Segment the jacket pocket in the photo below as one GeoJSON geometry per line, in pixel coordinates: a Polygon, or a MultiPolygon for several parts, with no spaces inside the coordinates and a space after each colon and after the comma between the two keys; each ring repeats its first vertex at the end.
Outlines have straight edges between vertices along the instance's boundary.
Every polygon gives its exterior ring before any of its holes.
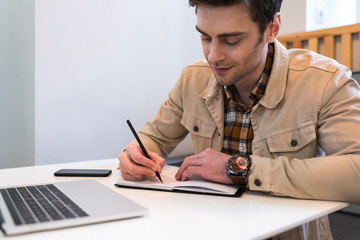
{"type": "Polygon", "coordinates": [[[192,139],[195,154],[197,154],[203,151],[207,148],[211,148],[212,147],[213,137],[217,127],[213,123],[206,121],[205,121],[194,114],[188,112],[184,112],[180,123],[190,132],[192,139]]]}
{"type": "Polygon", "coordinates": [[[266,136],[266,140],[269,150],[273,156],[273,157],[284,156],[300,158],[306,158],[311,156],[315,156],[316,152],[316,134],[315,127],[313,121],[309,121],[304,123],[303,123],[271,133],[266,136]]]}

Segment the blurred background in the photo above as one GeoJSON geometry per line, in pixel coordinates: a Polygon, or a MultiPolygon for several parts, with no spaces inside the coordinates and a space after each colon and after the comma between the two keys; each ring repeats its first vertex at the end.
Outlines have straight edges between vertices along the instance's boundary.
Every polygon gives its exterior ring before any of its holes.
{"type": "MultiPolygon", "coordinates": [[[[196,16],[186,0],[157,0],[153,1],[141,0],[124,1],[114,0],[0,0],[0,168],[111,158],[115,158],[132,139],[132,135],[126,124],[126,120],[130,119],[136,129],[140,130],[147,120],[154,115],[179,77],[183,68],[188,64],[203,59],[199,35],[195,30],[196,16]]],[[[315,30],[360,22],[360,0],[346,0],[342,1],[328,0],[284,0],[282,9],[283,23],[281,34],[315,30]]],[[[191,144],[188,138],[170,156],[184,155],[192,152],[191,144]]]]}

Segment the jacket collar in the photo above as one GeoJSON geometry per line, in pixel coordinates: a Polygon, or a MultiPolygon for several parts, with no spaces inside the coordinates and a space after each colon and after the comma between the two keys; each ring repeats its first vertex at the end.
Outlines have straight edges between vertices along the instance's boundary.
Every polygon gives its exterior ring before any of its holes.
{"type": "MultiPolygon", "coordinates": [[[[218,128],[218,132],[219,134],[223,133],[224,129],[224,93],[223,86],[217,83],[216,79],[214,75],[215,74],[211,74],[207,86],[203,92],[198,96],[203,99],[208,110],[215,122],[218,128]]],[[[222,141],[219,141],[219,146],[218,144],[217,148],[220,152],[222,148],[222,141]]]]}
{"type": "Polygon", "coordinates": [[[273,65],[271,73],[265,93],[259,102],[263,106],[270,109],[276,108],[283,98],[285,91],[289,61],[289,57],[288,52],[284,46],[277,40],[275,40],[275,48],[273,65]]]}
{"type": "MultiPolygon", "coordinates": [[[[214,74],[212,73],[210,77],[206,88],[205,89],[202,93],[200,93],[199,97],[206,100],[211,98],[218,94],[219,94],[219,89],[221,90],[222,86],[219,84],[217,82],[214,74]]],[[[224,91],[220,91],[221,93],[224,91]]],[[[211,70],[211,67],[210,68],[211,70]]]]}

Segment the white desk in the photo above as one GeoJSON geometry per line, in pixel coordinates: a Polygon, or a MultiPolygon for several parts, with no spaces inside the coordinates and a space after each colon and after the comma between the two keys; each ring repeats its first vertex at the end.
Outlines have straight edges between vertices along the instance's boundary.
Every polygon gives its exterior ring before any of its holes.
{"type": "MultiPolygon", "coordinates": [[[[11,237],[4,237],[0,232],[0,238],[15,240],[22,239],[29,239],[33,240],[40,239],[48,240],[91,239],[154,239],[158,240],[165,239],[179,239],[183,240],[192,239],[260,239],[269,237],[345,207],[346,203],[323,201],[302,200],[272,197],[261,193],[246,192],[239,198],[234,198],[202,195],[152,191],[118,188],[114,186],[120,174],[117,169],[118,159],[102,160],[62,164],[6,169],[0,170],[0,186],[45,183],[59,181],[77,180],[83,178],[67,177],[54,177],[52,173],[61,168],[108,168],[113,170],[112,176],[104,178],[95,178],[100,182],[117,192],[124,195],[149,209],[149,214],[143,217],[104,223],[11,237]]],[[[112,207],[110,206],[102,206],[100,202],[98,207],[112,207]]]]}

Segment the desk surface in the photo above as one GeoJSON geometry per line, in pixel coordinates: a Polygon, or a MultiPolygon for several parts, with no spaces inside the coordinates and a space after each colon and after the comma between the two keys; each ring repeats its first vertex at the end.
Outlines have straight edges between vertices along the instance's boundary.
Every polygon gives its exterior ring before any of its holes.
{"type": "Polygon", "coordinates": [[[77,177],[55,177],[52,173],[61,168],[105,168],[112,169],[113,173],[108,177],[95,179],[117,192],[124,195],[149,209],[149,214],[143,217],[84,226],[36,233],[12,237],[4,237],[0,231],[0,238],[15,240],[22,239],[81,239],[121,239],[122,237],[134,239],[243,239],[263,239],[277,234],[347,206],[345,203],[327,201],[303,200],[275,197],[260,193],[246,192],[239,198],[231,198],[227,197],[152,191],[118,188],[114,186],[121,173],[116,169],[119,160],[115,159],[90,161],[8,169],[0,169],[0,186],[44,183],[84,179],[77,177]]]}

